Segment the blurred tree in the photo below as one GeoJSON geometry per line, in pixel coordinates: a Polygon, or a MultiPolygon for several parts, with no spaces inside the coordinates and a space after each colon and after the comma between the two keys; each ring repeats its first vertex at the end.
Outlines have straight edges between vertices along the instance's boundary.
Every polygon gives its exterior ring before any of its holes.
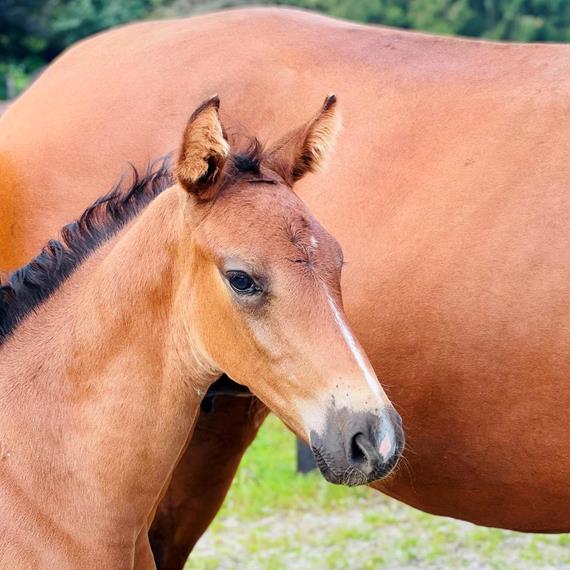
{"type": "Polygon", "coordinates": [[[51,2],[52,7],[49,13],[50,24],[49,29],[50,44],[60,50],[82,38],[108,28],[131,21],[144,18],[149,12],[160,4],[160,0],[66,0],[51,2]]]}
{"type": "Polygon", "coordinates": [[[82,38],[113,26],[143,18],[160,4],[160,0],[0,0],[0,77],[5,78],[0,83],[0,99],[12,94],[9,90],[21,88],[22,78],[32,73],[55,57],[70,44],[82,38]]]}

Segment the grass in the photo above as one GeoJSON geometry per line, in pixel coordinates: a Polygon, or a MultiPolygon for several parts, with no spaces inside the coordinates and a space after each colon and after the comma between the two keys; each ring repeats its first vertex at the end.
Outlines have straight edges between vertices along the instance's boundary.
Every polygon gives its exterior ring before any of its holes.
{"type": "Polygon", "coordinates": [[[186,570],[222,570],[226,569],[273,570],[300,568],[304,570],[339,569],[362,570],[391,569],[500,570],[569,569],[570,565],[570,535],[528,535],[474,526],[464,522],[428,515],[401,504],[366,488],[351,489],[327,484],[317,472],[299,476],[295,471],[295,439],[274,416],[267,420],[258,437],[245,456],[229,495],[220,513],[193,553],[186,570]]]}

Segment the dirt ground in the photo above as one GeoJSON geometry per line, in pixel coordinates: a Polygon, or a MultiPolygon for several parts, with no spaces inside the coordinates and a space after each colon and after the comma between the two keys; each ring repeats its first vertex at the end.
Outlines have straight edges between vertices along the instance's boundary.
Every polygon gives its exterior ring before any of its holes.
{"type": "Polygon", "coordinates": [[[323,570],[555,570],[570,569],[569,535],[535,535],[480,528],[468,523],[426,515],[387,498],[372,495],[368,498],[337,504],[334,509],[319,509],[282,511],[256,520],[245,520],[229,516],[223,518],[222,524],[208,532],[199,543],[185,570],[284,570],[288,569],[323,570]]]}

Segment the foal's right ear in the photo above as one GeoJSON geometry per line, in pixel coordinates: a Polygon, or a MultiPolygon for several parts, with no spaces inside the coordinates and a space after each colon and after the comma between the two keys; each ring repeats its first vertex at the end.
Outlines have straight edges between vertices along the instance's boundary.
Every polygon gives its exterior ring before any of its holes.
{"type": "Polygon", "coordinates": [[[219,111],[220,101],[218,96],[214,96],[201,104],[192,115],[187,124],[184,134],[182,144],[174,171],[176,178],[183,188],[203,199],[207,199],[211,196],[211,192],[230,153],[230,148],[219,118],[219,111]]]}

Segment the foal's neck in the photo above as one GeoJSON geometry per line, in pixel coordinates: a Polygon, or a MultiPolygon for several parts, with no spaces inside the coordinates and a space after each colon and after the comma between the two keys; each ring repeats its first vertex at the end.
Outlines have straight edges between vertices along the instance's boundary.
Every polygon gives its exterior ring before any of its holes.
{"type": "Polygon", "coordinates": [[[190,436],[203,392],[218,374],[198,351],[184,350],[190,340],[176,310],[182,248],[183,224],[180,189],[171,188],[155,199],[137,219],[93,253],[59,289],[22,323],[0,352],[0,419],[3,407],[11,411],[0,420],[0,432],[7,440],[2,445],[11,453],[7,461],[20,489],[37,497],[43,485],[46,489],[46,501],[41,505],[43,517],[57,517],[59,526],[83,541],[81,528],[67,528],[66,521],[77,521],[77,509],[83,509],[83,518],[89,522],[88,534],[103,542],[119,529],[143,528],[190,436]]]}

